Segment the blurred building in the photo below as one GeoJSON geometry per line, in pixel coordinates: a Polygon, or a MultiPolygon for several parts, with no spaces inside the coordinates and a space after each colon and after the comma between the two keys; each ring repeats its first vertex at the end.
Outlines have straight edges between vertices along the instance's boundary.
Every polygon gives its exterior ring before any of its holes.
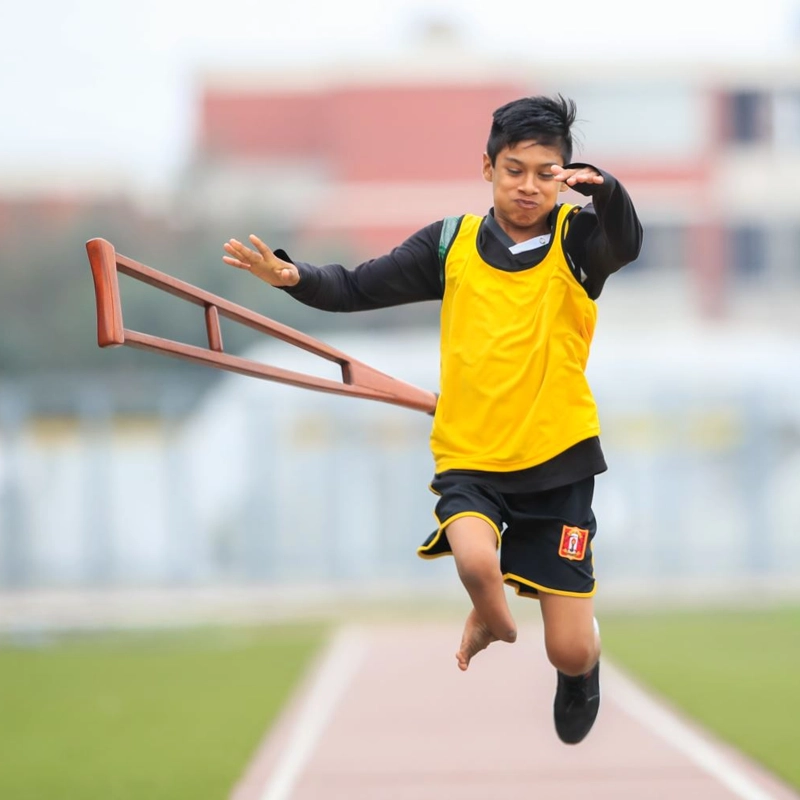
{"type": "MultiPolygon", "coordinates": [[[[592,365],[611,468],[597,504],[603,530],[601,573],[617,586],[708,585],[739,590],[754,581],[779,588],[798,584],[798,512],[794,489],[800,479],[800,418],[795,407],[800,297],[800,200],[792,191],[800,169],[800,64],[796,58],[764,63],[585,63],[567,57],[556,63],[487,61],[464,54],[448,36],[426,43],[400,61],[332,65],[325,71],[203,75],[200,82],[195,150],[171,201],[160,206],[164,216],[188,223],[183,234],[127,204],[100,198],[91,216],[105,225],[81,238],[109,232],[122,251],[162,269],[202,231],[223,227],[244,237],[238,226],[262,218],[265,238],[278,247],[287,238],[298,258],[355,263],[385,251],[420,227],[448,214],[486,213],[492,198],[479,170],[493,109],[520,95],[561,92],[579,103],[577,159],[602,166],[622,180],[634,198],[646,230],[643,254],[606,285],[592,365]]],[[[420,586],[452,578],[451,564],[422,564],[412,551],[432,527],[426,417],[377,404],[325,396],[236,377],[207,394],[130,371],[121,389],[92,376],[19,390],[7,380],[0,393],[0,586],[175,585],[294,582],[318,587],[330,583],[420,586]]],[[[323,339],[384,370],[433,390],[437,364],[435,333],[428,329],[323,339]]],[[[55,206],[45,196],[0,202],[0,235],[21,254],[40,228],[72,219],[76,208],[60,190],[55,206]]],[[[267,345],[254,354],[273,363],[279,354],[267,345]]],[[[90,281],[82,250],[77,257],[88,294],[90,281]]],[[[153,308],[148,324],[173,318],[153,308]]],[[[305,369],[291,353],[283,366],[305,369]]]]}
{"type": "Polygon", "coordinates": [[[466,54],[448,38],[438,38],[398,61],[332,65],[328,70],[206,75],[202,81],[195,155],[181,192],[181,208],[202,218],[224,215],[234,220],[257,208],[269,229],[297,231],[301,249],[310,254],[343,253],[358,261],[380,254],[423,225],[450,214],[486,212],[492,200],[479,172],[493,108],[524,94],[560,92],[577,100],[579,112],[577,159],[595,163],[620,177],[634,198],[647,230],[644,253],[623,281],[630,286],[634,271],[664,300],[704,315],[764,316],[775,294],[800,289],[800,200],[792,190],[800,170],[800,58],[748,65],[732,57],[730,63],[583,63],[573,56],[554,63],[489,62],[466,54]]]}

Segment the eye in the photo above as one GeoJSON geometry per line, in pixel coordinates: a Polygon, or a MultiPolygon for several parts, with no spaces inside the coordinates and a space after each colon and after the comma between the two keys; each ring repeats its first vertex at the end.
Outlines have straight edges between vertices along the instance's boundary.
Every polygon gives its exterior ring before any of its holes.
{"type": "Polygon", "coordinates": [[[518,175],[522,174],[522,170],[514,168],[508,168],[507,171],[510,175],[518,175]]]}
{"type": "Polygon", "coordinates": [[[544,180],[552,180],[554,177],[553,173],[540,173],[540,178],[544,180]]]}

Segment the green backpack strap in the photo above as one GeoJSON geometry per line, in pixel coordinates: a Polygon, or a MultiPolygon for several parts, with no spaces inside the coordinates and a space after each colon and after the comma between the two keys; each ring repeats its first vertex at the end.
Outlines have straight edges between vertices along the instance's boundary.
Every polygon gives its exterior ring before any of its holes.
{"type": "Polygon", "coordinates": [[[445,278],[445,264],[448,252],[454,240],[463,216],[451,216],[444,218],[440,237],[438,253],[439,254],[440,280],[442,288],[444,290],[445,278]]]}

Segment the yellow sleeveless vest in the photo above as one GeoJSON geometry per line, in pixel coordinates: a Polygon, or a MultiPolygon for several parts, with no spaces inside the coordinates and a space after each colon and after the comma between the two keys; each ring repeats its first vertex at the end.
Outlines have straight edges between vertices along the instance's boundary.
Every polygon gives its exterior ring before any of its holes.
{"type": "Polygon", "coordinates": [[[544,463],[573,445],[600,432],[596,405],[584,373],[596,322],[596,305],[570,271],[563,249],[566,220],[572,205],[561,206],[547,255],[538,265],[513,273],[488,265],[478,253],[477,236],[483,217],[466,214],[444,264],[445,285],[441,312],[440,393],[431,434],[431,447],[437,474],[452,468],[504,472],[528,468],[544,463]]]}

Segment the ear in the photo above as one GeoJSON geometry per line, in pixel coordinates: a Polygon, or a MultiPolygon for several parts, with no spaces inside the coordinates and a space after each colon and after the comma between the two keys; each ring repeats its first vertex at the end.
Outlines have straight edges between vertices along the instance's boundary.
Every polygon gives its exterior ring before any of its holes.
{"type": "Polygon", "coordinates": [[[494,169],[489,158],[488,154],[484,153],[483,156],[482,172],[484,179],[488,182],[492,182],[493,178],[493,173],[494,169]]]}
{"type": "Polygon", "coordinates": [[[566,182],[562,182],[560,187],[559,188],[559,192],[564,192],[571,188],[571,187],[566,184],[566,182]]]}

